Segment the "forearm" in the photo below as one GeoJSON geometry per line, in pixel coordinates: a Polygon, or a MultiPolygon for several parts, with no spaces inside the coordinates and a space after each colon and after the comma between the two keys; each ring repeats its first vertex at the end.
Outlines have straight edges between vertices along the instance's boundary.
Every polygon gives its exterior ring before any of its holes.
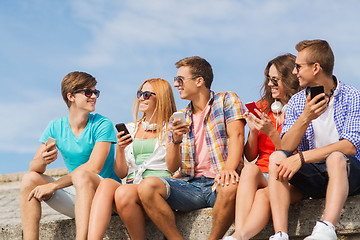
{"type": "Polygon", "coordinates": [[[54,190],[58,190],[69,186],[73,185],[72,181],[71,174],[67,174],[69,175],[66,175],[55,181],[49,184],[52,184],[54,186],[54,190]]]}
{"type": "Polygon", "coordinates": [[[345,155],[352,156],[356,153],[356,149],[354,145],[349,141],[344,139],[335,143],[319,148],[306,151],[303,152],[304,160],[305,158],[305,163],[312,163],[322,161],[330,154],[337,151],[344,153],[345,155]]]}
{"type": "Polygon", "coordinates": [[[40,173],[44,173],[46,169],[47,165],[44,160],[40,157],[37,157],[35,158],[31,161],[29,165],[29,169],[30,171],[34,171],[40,173]]]}
{"type": "Polygon", "coordinates": [[[308,121],[302,118],[302,114],[296,121],[294,125],[284,134],[281,140],[281,149],[290,152],[292,152],[296,150],[302,138],[305,134],[306,130],[310,123],[310,121],[308,121]]]}
{"type": "Polygon", "coordinates": [[[247,141],[244,148],[244,154],[247,160],[248,161],[250,162],[254,160],[258,155],[258,136],[257,132],[254,132],[250,131],[247,141]]]}
{"type": "Polygon", "coordinates": [[[165,158],[168,170],[173,173],[178,170],[178,169],[181,165],[181,154],[180,150],[181,148],[181,144],[179,144],[169,143],[167,149],[165,158]]]}
{"type": "Polygon", "coordinates": [[[114,166],[114,170],[117,175],[119,178],[123,178],[127,176],[128,172],[128,166],[126,160],[125,154],[125,150],[118,147],[117,146],[116,151],[114,166]]]}
{"type": "Polygon", "coordinates": [[[244,136],[243,134],[239,134],[236,136],[231,136],[233,137],[229,138],[228,153],[227,161],[226,161],[224,169],[229,170],[235,170],[238,168],[239,164],[244,165],[243,156],[242,158],[243,152],[244,140],[244,136]]]}
{"type": "Polygon", "coordinates": [[[282,145],[281,146],[281,141],[279,132],[274,128],[274,130],[268,135],[270,139],[274,145],[276,149],[281,149],[282,145]]]}

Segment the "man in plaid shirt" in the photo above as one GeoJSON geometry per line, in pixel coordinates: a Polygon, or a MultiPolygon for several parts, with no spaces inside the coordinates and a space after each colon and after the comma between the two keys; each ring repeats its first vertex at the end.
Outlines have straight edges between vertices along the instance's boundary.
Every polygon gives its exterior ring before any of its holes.
{"type": "Polygon", "coordinates": [[[234,220],[235,200],[239,171],[243,165],[244,127],[246,122],[243,118],[244,108],[238,96],[232,92],[216,93],[210,90],[213,74],[211,66],[205,59],[195,56],[180,60],[175,64],[178,69],[177,76],[174,80],[174,87],[178,88],[180,97],[191,101],[187,107],[181,111],[185,114],[186,122],[181,124],[179,119],[171,118],[168,133],[168,143],[166,159],[168,169],[172,172],[176,172],[180,166],[181,178],[148,178],[143,180],[139,187],[139,195],[146,212],[159,229],[163,232],[167,239],[183,239],[176,226],[174,214],[172,210],[187,211],[208,207],[213,207],[213,226],[209,239],[218,239],[222,237],[234,220]]]}
{"type": "Polygon", "coordinates": [[[360,91],[339,81],[332,75],[334,62],[334,55],[328,43],[323,40],[300,41],[296,46],[298,53],[293,73],[297,75],[301,87],[307,88],[294,95],[289,101],[282,130],[282,150],[273,153],[270,158],[269,173],[270,171],[269,190],[273,223],[276,234],[270,237],[270,239],[288,240],[287,225],[289,204],[304,198],[321,198],[326,197],[326,201],[323,221],[317,221],[312,233],[306,240],[316,239],[337,240],[335,227],[348,195],[360,194],[360,152],[359,148],[360,142],[360,91]],[[314,96],[314,86],[324,86],[324,92],[314,96]],[[296,154],[291,153],[297,150],[296,154]]]}

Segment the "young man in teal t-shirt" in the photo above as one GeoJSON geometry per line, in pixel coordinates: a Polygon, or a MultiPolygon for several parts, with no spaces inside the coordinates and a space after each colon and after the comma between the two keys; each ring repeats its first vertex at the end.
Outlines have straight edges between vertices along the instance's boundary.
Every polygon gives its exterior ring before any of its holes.
{"type": "Polygon", "coordinates": [[[95,89],[97,81],[92,75],[82,72],[71,72],[63,80],[61,86],[62,96],[69,109],[69,115],[59,119],[51,121],[40,138],[41,145],[30,165],[29,172],[24,175],[21,185],[20,200],[20,205],[24,239],[39,239],[39,223],[41,215],[41,202],[45,201],[50,207],[70,217],[75,218],[76,224],[76,239],[86,239],[91,204],[96,189],[102,178],[111,178],[119,180],[113,170],[114,158],[114,143],[116,143],[116,137],[112,123],[109,119],[98,114],[91,114],[95,109],[95,105],[101,91],[95,89]],[[44,174],[47,166],[57,159],[58,150],[60,151],[68,170],[69,174],[57,180],[44,174]],[[48,137],[55,139],[56,143],[48,143],[48,137]]]}

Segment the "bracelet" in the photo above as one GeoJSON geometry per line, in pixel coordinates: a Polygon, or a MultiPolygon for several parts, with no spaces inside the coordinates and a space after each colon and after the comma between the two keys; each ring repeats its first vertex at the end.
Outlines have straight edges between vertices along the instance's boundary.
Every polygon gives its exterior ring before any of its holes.
{"type": "Polygon", "coordinates": [[[301,166],[304,166],[305,165],[305,161],[303,153],[299,151],[298,153],[300,158],[301,164],[301,166]]]}
{"type": "Polygon", "coordinates": [[[177,145],[182,143],[182,139],[181,141],[173,141],[173,144],[177,145]]]}

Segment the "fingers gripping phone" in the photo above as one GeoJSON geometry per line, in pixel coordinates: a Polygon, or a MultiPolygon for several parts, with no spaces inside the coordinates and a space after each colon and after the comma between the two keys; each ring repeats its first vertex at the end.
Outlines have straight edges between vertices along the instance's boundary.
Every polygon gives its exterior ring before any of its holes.
{"type": "Polygon", "coordinates": [[[180,123],[179,121],[178,124],[183,123],[187,122],[186,121],[184,112],[179,112],[181,111],[173,113],[174,119],[180,119],[180,123]]]}
{"type": "MultiPolygon", "coordinates": [[[[317,95],[323,93],[324,93],[324,87],[322,86],[317,86],[313,87],[310,87],[310,89],[311,99],[312,99],[317,95]]],[[[325,99],[323,96],[322,98],[317,101],[316,103],[317,103],[325,99]]]]}
{"type": "Polygon", "coordinates": [[[262,111],[256,106],[255,102],[249,102],[251,103],[246,103],[245,105],[249,111],[250,112],[253,114],[258,118],[260,118],[260,116],[256,113],[254,109],[256,109],[260,112],[262,111]]]}
{"type": "Polygon", "coordinates": [[[47,146],[53,143],[55,143],[55,145],[49,149],[48,148],[48,152],[53,150],[56,149],[56,139],[52,138],[53,137],[48,137],[46,142],[45,145],[47,146]]]}
{"type": "MultiPolygon", "coordinates": [[[[118,132],[119,132],[123,131],[124,133],[123,132],[122,136],[130,134],[124,123],[118,123],[120,124],[116,124],[115,126],[118,132]]],[[[128,137],[126,140],[130,138],[132,137],[128,137]]]]}

